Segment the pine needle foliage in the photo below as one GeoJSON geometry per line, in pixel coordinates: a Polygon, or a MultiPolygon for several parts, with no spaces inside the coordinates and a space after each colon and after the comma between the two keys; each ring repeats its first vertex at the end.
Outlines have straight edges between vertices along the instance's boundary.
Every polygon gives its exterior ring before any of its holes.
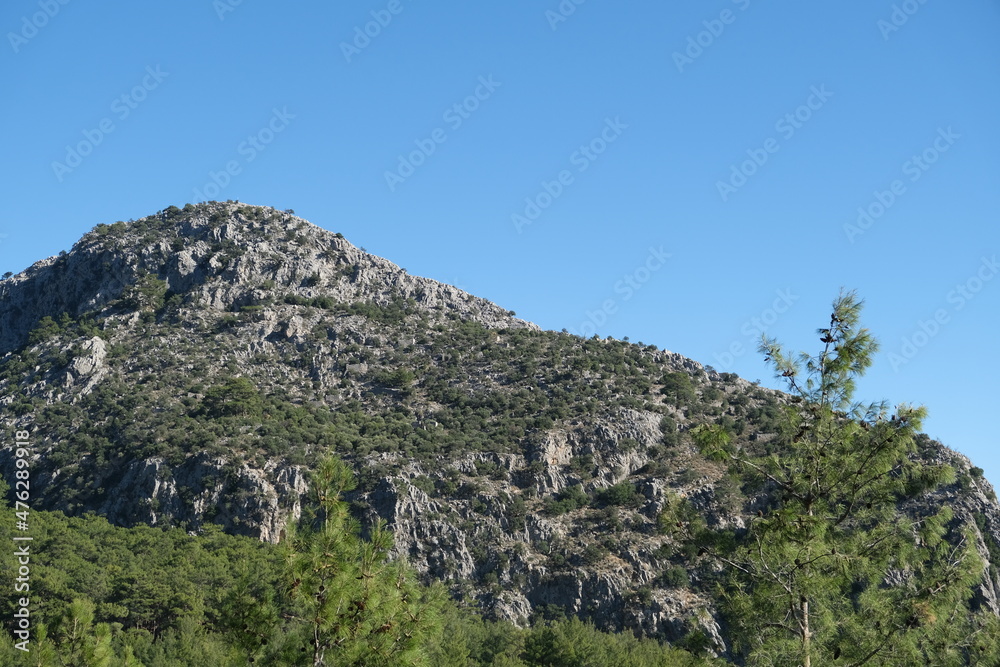
{"type": "Polygon", "coordinates": [[[356,487],[353,474],[340,459],[329,458],[321,462],[313,476],[311,502],[297,528],[293,528],[282,544],[286,563],[286,587],[275,596],[247,579],[235,589],[229,605],[231,625],[250,662],[278,665],[311,665],[315,667],[429,667],[425,646],[441,632],[440,615],[447,599],[440,586],[420,587],[408,565],[388,559],[393,537],[382,519],[375,523],[364,540],[343,496],[356,487]]]}
{"type": "Polygon", "coordinates": [[[818,354],[789,355],[776,340],[763,337],[759,348],[779,378],[786,380],[790,396],[780,437],[757,452],[736,445],[726,430],[710,424],[696,429],[695,440],[704,453],[726,463],[761,490],[746,530],[734,532],[703,532],[699,539],[728,572],[721,596],[733,633],[736,654],[749,665],[928,665],[975,664],[982,659],[971,647],[977,632],[968,604],[972,584],[983,570],[966,526],[955,526],[951,510],[900,512],[902,506],[919,507],[918,499],[928,491],[955,480],[951,467],[918,462],[915,441],[926,409],[902,404],[892,411],[884,401],[866,404],[854,400],[855,382],[872,365],[879,343],[860,323],[862,303],[854,292],[842,292],[834,303],[829,323],[816,331],[823,345],[818,354]]]}

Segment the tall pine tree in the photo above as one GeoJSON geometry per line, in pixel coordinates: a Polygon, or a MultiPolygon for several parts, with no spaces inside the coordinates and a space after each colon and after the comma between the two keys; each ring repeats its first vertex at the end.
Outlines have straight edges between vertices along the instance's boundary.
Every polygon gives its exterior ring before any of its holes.
{"type": "Polygon", "coordinates": [[[697,429],[696,440],[704,452],[725,462],[755,485],[757,504],[745,531],[703,535],[711,554],[722,562],[730,576],[723,598],[739,653],[750,665],[922,665],[969,664],[979,660],[967,602],[982,567],[965,526],[956,526],[949,508],[927,509],[918,500],[930,490],[954,480],[955,472],[947,465],[931,465],[917,458],[915,439],[926,410],[902,404],[892,411],[885,402],[864,404],[854,401],[855,382],[871,365],[879,344],[859,322],[862,303],[852,291],[836,298],[828,326],[817,330],[823,347],[817,355],[790,356],[774,339],[762,339],[760,349],[779,377],[787,381],[790,399],[778,438],[759,449],[737,446],[727,432],[715,425],[697,429]]]}

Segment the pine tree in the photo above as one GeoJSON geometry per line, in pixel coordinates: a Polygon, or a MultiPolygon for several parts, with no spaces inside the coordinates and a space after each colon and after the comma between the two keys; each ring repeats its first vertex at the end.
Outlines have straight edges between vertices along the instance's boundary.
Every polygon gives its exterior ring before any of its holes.
{"type": "Polygon", "coordinates": [[[403,563],[388,560],[393,538],[382,520],[371,527],[367,539],[361,539],[358,524],[351,516],[343,495],[355,487],[355,480],[346,465],[334,457],[321,462],[313,476],[311,488],[312,503],[297,528],[292,527],[282,546],[286,552],[287,578],[285,589],[271,599],[248,581],[234,589],[229,601],[229,626],[243,637],[237,641],[250,660],[268,664],[361,667],[403,667],[428,665],[425,645],[441,630],[440,617],[446,598],[440,586],[422,587],[415,580],[413,572],[403,563]],[[285,625],[278,623],[278,608],[285,625]]]}
{"type": "Polygon", "coordinates": [[[229,378],[224,384],[216,386],[206,391],[203,403],[204,411],[212,417],[241,416],[261,416],[263,401],[255,385],[245,377],[229,378]]]}
{"type": "Polygon", "coordinates": [[[41,665],[70,665],[74,667],[109,667],[114,657],[111,627],[106,623],[94,624],[95,606],[90,600],[79,598],[72,601],[51,628],[44,626],[39,628],[32,651],[21,664],[41,665]]]}
{"type": "Polygon", "coordinates": [[[818,355],[789,356],[774,339],[763,338],[759,348],[780,378],[786,379],[790,395],[782,431],[763,451],[737,446],[727,432],[716,426],[699,427],[695,437],[702,450],[755,482],[758,502],[745,531],[707,534],[701,537],[731,575],[723,597],[739,653],[752,665],[866,665],[967,664],[976,660],[955,633],[970,617],[967,601],[983,568],[966,529],[955,526],[949,508],[922,511],[917,500],[928,491],[955,479],[951,467],[920,462],[914,442],[926,410],[902,404],[892,412],[885,402],[865,404],[854,401],[855,382],[871,365],[879,344],[858,322],[862,304],[853,292],[840,293],[827,326],[817,331],[823,346],[818,355]]]}

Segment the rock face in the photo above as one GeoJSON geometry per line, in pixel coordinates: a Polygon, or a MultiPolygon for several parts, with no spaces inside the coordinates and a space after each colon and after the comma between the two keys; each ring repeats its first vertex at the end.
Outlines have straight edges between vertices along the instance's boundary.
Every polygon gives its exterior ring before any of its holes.
{"type": "Polygon", "coordinates": [[[304,286],[303,297],[323,295],[342,302],[365,301],[384,304],[393,299],[415,299],[423,308],[448,312],[491,328],[526,327],[537,329],[535,325],[515,319],[506,310],[448,284],[410,275],[391,262],[359,250],[345,239],[291,215],[235,203],[212,203],[180,210],[173,209],[137,223],[100,226],[77,243],[70,252],[38,262],[24,272],[0,282],[0,356],[25,345],[28,334],[43,317],[66,313],[75,318],[87,313],[103,313],[146,273],[162,279],[172,294],[192,293],[204,307],[225,311],[253,302],[262,281],[291,286],[304,286]],[[335,280],[345,274],[350,280],[335,280]]]}
{"type": "MultiPolygon", "coordinates": [[[[103,500],[95,511],[118,525],[176,525],[182,523],[197,526],[209,520],[225,526],[230,532],[253,536],[265,541],[278,542],[287,522],[297,520],[301,515],[301,500],[308,488],[305,472],[301,467],[282,467],[272,463],[259,470],[245,465],[235,466],[223,459],[194,456],[177,466],[170,466],[161,458],[128,461],[116,466],[103,466],[103,475],[90,483],[105,490],[103,500]]],[[[41,477],[38,484],[52,484],[57,480],[41,477]]]]}
{"type": "Polygon", "coordinates": [[[106,373],[105,361],[107,353],[104,340],[96,336],[82,343],[79,356],[73,359],[67,372],[65,381],[67,386],[80,385],[80,393],[87,394],[97,385],[106,373]]]}
{"type": "MultiPolygon", "coordinates": [[[[448,582],[455,596],[476,601],[492,615],[517,621],[557,611],[591,618],[604,628],[629,628],[673,641],[698,633],[723,654],[727,642],[706,582],[713,573],[687,567],[677,542],[658,525],[663,509],[685,500],[713,526],[742,528],[748,500],[720,466],[699,455],[686,434],[696,423],[724,418],[745,444],[768,442],[783,396],[662,349],[547,332],[455,287],[414,276],[289,213],[231,202],[172,208],[140,221],[98,226],[71,249],[0,283],[0,420],[5,430],[30,429],[36,441],[32,485],[37,509],[98,512],[118,524],[186,525],[192,532],[211,521],[232,532],[276,543],[307,501],[309,469],[321,456],[336,452],[356,469],[360,487],[348,497],[362,523],[385,518],[395,535],[395,551],[427,578],[448,582]]],[[[946,503],[972,531],[986,566],[976,603],[1000,614],[1000,510],[993,491],[966,458],[925,437],[920,444],[923,458],[955,467],[959,480],[905,510],[919,513],[946,503]]],[[[12,450],[0,448],[1,469],[12,472],[12,450]]]]}
{"type": "MultiPolygon", "coordinates": [[[[592,495],[629,479],[651,461],[646,449],[657,447],[662,439],[657,414],[625,410],[617,415],[549,433],[536,449],[523,456],[468,454],[450,464],[476,487],[458,496],[475,495],[466,499],[435,499],[415,485],[417,480],[436,475],[436,471],[403,461],[391,461],[400,471],[399,477],[383,480],[374,491],[360,497],[371,509],[371,518],[384,517],[393,528],[397,552],[419,571],[433,579],[458,582],[493,582],[474,596],[492,615],[516,621],[526,620],[533,612],[551,606],[586,617],[596,617],[613,629],[635,628],[651,635],[680,639],[697,627],[724,646],[709,598],[685,588],[656,587],[665,559],[659,550],[671,540],[656,534],[656,519],[669,493],[665,485],[652,483],[641,489],[640,508],[613,513],[621,524],[609,536],[586,531],[591,510],[583,507],[555,517],[543,512],[521,514],[516,499],[531,503],[533,498],[549,498],[578,483],[592,495]],[[533,486],[523,488],[509,480],[533,465],[542,464],[533,486]],[[567,465],[582,458],[591,461],[595,476],[588,470],[568,471],[567,465]],[[476,474],[484,465],[494,472],[486,480],[476,474]],[[628,441],[630,451],[622,451],[621,442],[628,441]]],[[[711,485],[690,489],[690,493],[712,495],[711,485]]]]}

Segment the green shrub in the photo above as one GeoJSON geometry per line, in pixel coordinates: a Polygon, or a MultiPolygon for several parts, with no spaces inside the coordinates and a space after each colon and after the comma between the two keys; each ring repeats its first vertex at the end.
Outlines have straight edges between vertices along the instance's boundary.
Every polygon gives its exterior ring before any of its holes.
{"type": "Polygon", "coordinates": [[[668,588],[687,588],[690,584],[688,572],[685,568],[679,565],[669,565],[659,577],[659,585],[668,588]]]}
{"type": "Polygon", "coordinates": [[[582,559],[585,564],[593,565],[604,559],[608,553],[607,549],[603,545],[597,544],[590,544],[582,551],[582,559]]]}
{"type": "Polygon", "coordinates": [[[223,384],[212,388],[207,391],[203,400],[203,411],[211,417],[245,416],[258,417],[262,414],[263,402],[259,393],[253,383],[248,378],[240,377],[228,380],[223,384]]]}
{"type": "Polygon", "coordinates": [[[597,502],[602,505],[619,506],[636,508],[642,505],[645,501],[645,497],[638,492],[634,484],[627,482],[621,482],[602,491],[597,495],[597,502]]]}
{"type": "Polygon", "coordinates": [[[387,387],[401,389],[409,388],[415,380],[415,376],[413,372],[404,368],[400,368],[390,371],[383,371],[376,376],[376,382],[387,387]]]}
{"type": "Polygon", "coordinates": [[[59,324],[51,316],[46,316],[41,319],[33,330],[29,334],[28,341],[29,345],[34,345],[48,340],[60,334],[62,329],[59,324]]]}
{"type": "Polygon", "coordinates": [[[548,498],[545,503],[544,509],[550,516],[556,516],[573,511],[579,508],[584,507],[589,503],[589,497],[583,489],[581,485],[577,484],[568,487],[559,492],[554,498],[548,498]]]}
{"type": "Polygon", "coordinates": [[[695,401],[696,397],[696,393],[690,377],[688,374],[679,371],[667,373],[660,379],[660,384],[663,385],[660,391],[665,396],[672,399],[679,405],[687,405],[695,401]]]}

